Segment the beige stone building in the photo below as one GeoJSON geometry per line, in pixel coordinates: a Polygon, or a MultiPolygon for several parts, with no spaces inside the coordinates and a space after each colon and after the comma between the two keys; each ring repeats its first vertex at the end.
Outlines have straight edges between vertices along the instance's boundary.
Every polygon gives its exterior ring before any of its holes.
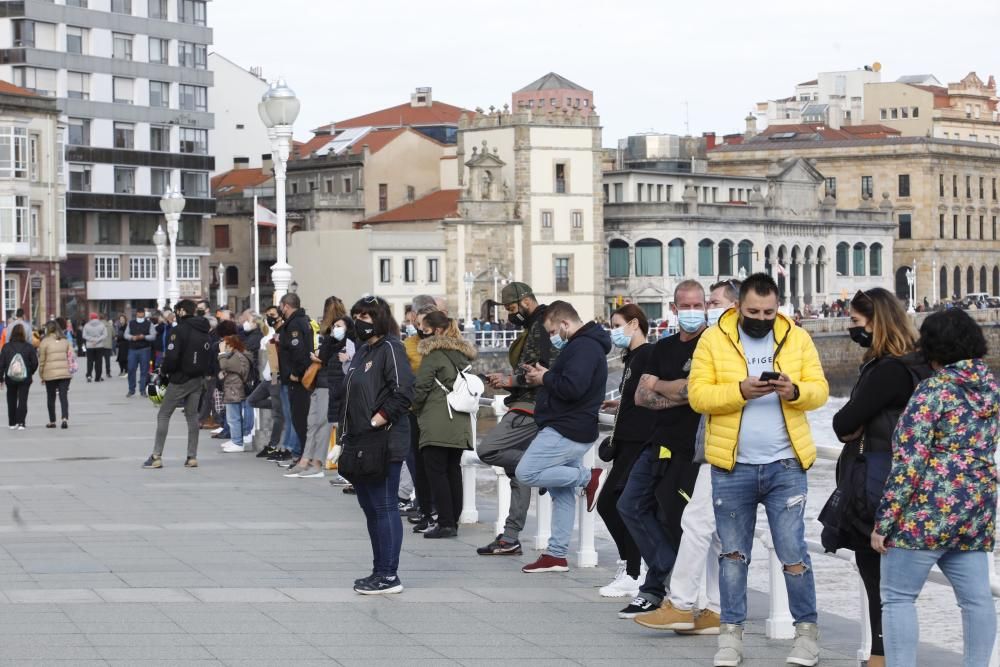
{"type": "Polygon", "coordinates": [[[975,292],[1000,293],[1000,245],[998,223],[1000,212],[1000,146],[923,137],[893,137],[826,140],[818,133],[760,135],[741,144],[723,145],[708,153],[710,173],[749,176],[765,174],[778,161],[792,157],[806,157],[826,179],[825,192],[836,200],[836,208],[891,209],[896,228],[892,264],[896,294],[907,295],[906,267],[916,266],[917,300],[931,303],[975,292]]]}
{"type": "Polygon", "coordinates": [[[943,86],[904,79],[896,82],[868,83],[864,89],[865,119],[870,122],[883,124],[898,130],[905,136],[919,136],[987,143],[1000,146],[1000,116],[995,79],[991,75],[985,84],[973,71],[960,81],[943,86]]]}

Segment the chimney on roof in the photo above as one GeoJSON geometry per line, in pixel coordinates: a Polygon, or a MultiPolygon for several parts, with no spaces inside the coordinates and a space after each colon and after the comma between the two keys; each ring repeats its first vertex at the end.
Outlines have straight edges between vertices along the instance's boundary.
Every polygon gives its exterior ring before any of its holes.
{"type": "Polygon", "coordinates": [[[716,145],[716,132],[704,132],[702,136],[703,136],[705,143],[705,150],[712,150],[716,145]]]}
{"type": "Polygon", "coordinates": [[[745,119],[746,125],[745,138],[748,139],[753,138],[757,133],[756,118],[751,112],[745,119]]]}
{"type": "Polygon", "coordinates": [[[411,95],[411,107],[415,108],[420,107],[431,107],[433,103],[432,96],[432,87],[418,87],[411,95]]]}
{"type": "Polygon", "coordinates": [[[240,170],[245,169],[249,167],[249,157],[239,156],[241,157],[233,157],[233,170],[240,170]]]}
{"type": "Polygon", "coordinates": [[[272,154],[268,153],[268,154],[261,154],[262,168],[262,172],[266,174],[269,173],[273,173],[273,169],[274,165],[273,163],[272,154]]]}

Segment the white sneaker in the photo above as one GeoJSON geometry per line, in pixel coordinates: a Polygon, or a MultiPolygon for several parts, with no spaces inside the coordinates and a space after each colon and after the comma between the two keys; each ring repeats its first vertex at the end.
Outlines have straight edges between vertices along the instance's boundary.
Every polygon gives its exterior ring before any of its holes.
{"type": "Polygon", "coordinates": [[[325,478],[325,473],[322,469],[311,467],[298,473],[298,478],[325,478]]]}
{"type": "Polygon", "coordinates": [[[607,585],[601,588],[599,592],[602,597],[618,598],[619,597],[634,597],[638,595],[640,585],[639,580],[628,575],[625,561],[619,559],[617,573],[612,581],[607,585]]]}
{"type": "Polygon", "coordinates": [[[20,425],[16,428],[21,431],[26,430],[26,428],[24,425],[20,425]]]}
{"type": "Polygon", "coordinates": [[[17,425],[10,425],[9,428],[11,430],[15,430],[17,429],[17,425]]]}
{"type": "Polygon", "coordinates": [[[245,452],[245,447],[242,445],[237,445],[233,442],[229,442],[224,444],[222,450],[225,453],[241,453],[245,452]]]}
{"type": "Polygon", "coordinates": [[[216,435],[222,432],[223,432],[224,428],[223,427],[219,427],[211,431],[211,435],[216,435]]]}

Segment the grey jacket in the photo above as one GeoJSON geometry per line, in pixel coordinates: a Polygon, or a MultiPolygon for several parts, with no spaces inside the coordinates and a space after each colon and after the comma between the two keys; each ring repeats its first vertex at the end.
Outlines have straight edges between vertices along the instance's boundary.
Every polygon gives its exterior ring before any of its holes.
{"type": "Polygon", "coordinates": [[[107,328],[104,323],[97,319],[91,319],[83,326],[83,337],[86,343],[87,349],[102,349],[110,346],[110,341],[107,334],[107,328]]]}

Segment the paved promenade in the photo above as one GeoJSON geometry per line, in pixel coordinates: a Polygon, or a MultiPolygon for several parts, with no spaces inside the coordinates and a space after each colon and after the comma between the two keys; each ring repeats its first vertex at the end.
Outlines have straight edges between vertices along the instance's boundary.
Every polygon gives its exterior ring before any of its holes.
{"type": "MultiPolygon", "coordinates": [[[[614,557],[610,543],[599,543],[602,567],[559,574],[523,575],[518,567],[534,557],[533,551],[520,558],[477,557],[472,547],[488,542],[495,512],[485,497],[480,504],[482,524],[462,527],[458,540],[428,541],[407,531],[400,571],[407,592],[383,598],[360,597],[350,590],[352,580],[370,572],[370,551],[357,501],[319,480],[285,480],[274,466],[247,455],[223,455],[203,431],[200,469],[183,469],[183,420],[176,415],[161,471],[145,471],[139,466],[151,449],[155,409],[143,398],[126,399],[124,379],[89,385],[80,376],[71,387],[71,429],[45,430],[44,388],[33,385],[27,431],[0,434],[0,664],[125,665],[173,663],[188,665],[448,665],[457,664],[600,665],[627,664],[710,665],[715,637],[685,637],[651,631],[615,616],[626,600],[601,600],[596,589],[609,580],[614,557]]],[[[769,641],[762,634],[767,599],[754,593],[747,639],[748,667],[781,664],[791,642],[769,641]]],[[[856,622],[823,615],[823,665],[852,665],[857,639],[856,622]]],[[[956,654],[939,652],[924,655],[943,665],[957,663],[956,654]]]]}

